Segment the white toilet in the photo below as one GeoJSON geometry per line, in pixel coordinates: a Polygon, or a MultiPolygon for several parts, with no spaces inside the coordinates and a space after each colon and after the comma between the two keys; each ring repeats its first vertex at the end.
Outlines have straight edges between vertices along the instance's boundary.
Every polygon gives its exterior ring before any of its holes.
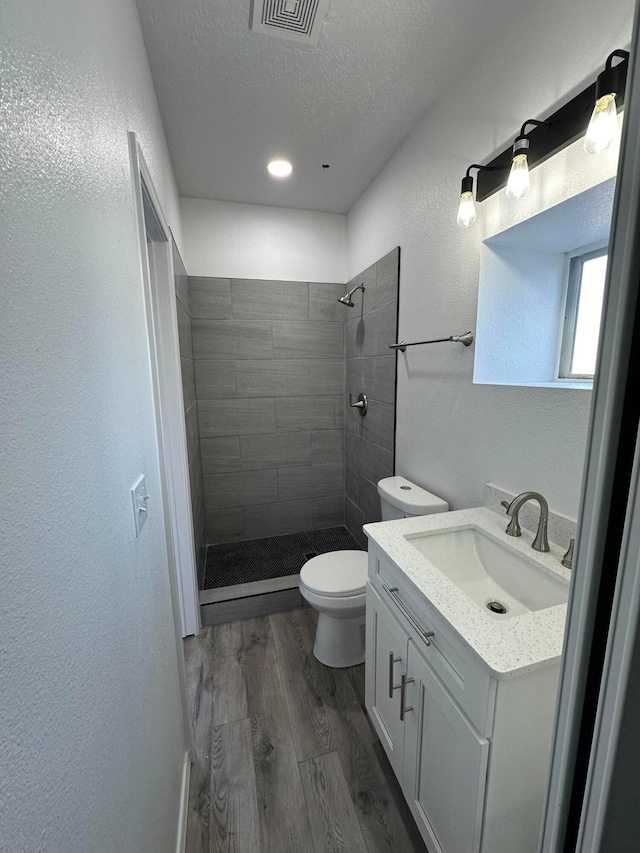
{"type": "MultiPolygon", "coordinates": [[[[319,612],[313,655],[322,663],[333,668],[349,667],[362,663],[365,656],[365,644],[364,640],[367,567],[367,553],[355,550],[343,550],[322,554],[313,558],[304,565],[300,573],[300,592],[307,602],[319,612]]],[[[402,477],[396,476],[381,480],[378,484],[382,521],[448,511],[448,503],[402,477]]]]}

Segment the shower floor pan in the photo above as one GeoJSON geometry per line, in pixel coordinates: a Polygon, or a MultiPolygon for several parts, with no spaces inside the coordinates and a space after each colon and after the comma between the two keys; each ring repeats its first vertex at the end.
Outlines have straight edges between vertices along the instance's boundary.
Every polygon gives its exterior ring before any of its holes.
{"type": "Polygon", "coordinates": [[[358,543],[344,526],[299,533],[212,545],[207,545],[202,589],[207,590],[249,584],[297,575],[306,561],[319,554],[339,550],[361,550],[358,543]]]}

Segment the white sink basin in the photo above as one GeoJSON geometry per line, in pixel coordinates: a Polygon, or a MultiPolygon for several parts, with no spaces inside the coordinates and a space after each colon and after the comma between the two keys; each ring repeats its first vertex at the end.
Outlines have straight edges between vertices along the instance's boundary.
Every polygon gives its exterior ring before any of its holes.
{"type": "Polygon", "coordinates": [[[535,563],[535,555],[528,559],[518,551],[502,543],[475,527],[466,527],[444,532],[405,534],[406,541],[420,552],[474,602],[482,607],[489,614],[500,620],[566,603],[568,596],[568,584],[560,577],[554,578],[535,563]],[[496,602],[506,608],[506,612],[496,612],[487,606],[492,602],[496,602]]]}

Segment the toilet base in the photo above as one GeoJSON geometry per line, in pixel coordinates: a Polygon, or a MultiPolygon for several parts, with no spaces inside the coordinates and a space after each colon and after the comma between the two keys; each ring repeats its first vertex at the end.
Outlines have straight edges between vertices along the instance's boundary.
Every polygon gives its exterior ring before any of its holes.
{"type": "Polygon", "coordinates": [[[335,618],[326,613],[319,612],[313,653],[316,659],[326,666],[334,668],[344,668],[362,664],[365,659],[365,618],[364,614],[349,618],[335,618]]]}

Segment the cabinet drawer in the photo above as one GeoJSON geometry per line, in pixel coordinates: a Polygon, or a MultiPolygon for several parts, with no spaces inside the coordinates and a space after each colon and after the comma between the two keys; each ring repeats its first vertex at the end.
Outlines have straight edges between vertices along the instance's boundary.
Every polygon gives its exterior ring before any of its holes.
{"type": "Polygon", "coordinates": [[[427,599],[418,595],[399,569],[382,558],[376,550],[369,554],[369,581],[389,610],[402,624],[430,664],[436,674],[458,703],[481,735],[486,736],[491,734],[495,688],[495,683],[488,672],[477,659],[474,654],[454,633],[449,625],[427,599]]]}

